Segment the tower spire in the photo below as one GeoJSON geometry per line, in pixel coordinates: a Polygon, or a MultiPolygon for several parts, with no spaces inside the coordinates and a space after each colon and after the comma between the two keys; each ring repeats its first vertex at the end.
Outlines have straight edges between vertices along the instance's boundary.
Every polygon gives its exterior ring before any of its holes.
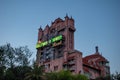
{"type": "Polygon", "coordinates": [[[98,48],[98,46],[95,47],[96,53],[99,53],[98,48]]]}
{"type": "Polygon", "coordinates": [[[65,19],[69,18],[67,12],[65,18],[65,19]]]}
{"type": "Polygon", "coordinates": [[[40,24],[39,32],[41,30],[42,32],[42,28],[40,24]]]}
{"type": "Polygon", "coordinates": [[[66,17],[68,17],[68,14],[66,12],[66,17]]]}

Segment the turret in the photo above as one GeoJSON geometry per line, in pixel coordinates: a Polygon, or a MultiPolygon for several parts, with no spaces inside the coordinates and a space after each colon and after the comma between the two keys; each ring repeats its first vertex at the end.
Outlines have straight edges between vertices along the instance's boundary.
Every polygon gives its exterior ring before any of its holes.
{"type": "Polygon", "coordinates": [[[67,51],[72,50],[74,50],[74,33],[75,29],[74,24],[74,19],[71,17],[70,19],[66,13],[64,24],[66,28],[65,31],[66,43],[65,41],[66,46],[65,50],[67,51]]]}
{"type": "Polygon", "coordinates": [[[68,26],[68,22],[69,18],[67,14],[66,15],[64,18],[65,18],[65,26],[68,26]]]}
{"type": "Polygon", "coordinates": [[[47,35],[49,32],[49,25],[46,25],[45,29],[44,30],[44,35],[47,35]]]}
{"type": "Polygon", "coordinates": [[[38,31],[39,29],[38,34],[38,41],[40,41],[42,39],[43,31],[40,25],[40,29],[39,27],[38,31]]]}

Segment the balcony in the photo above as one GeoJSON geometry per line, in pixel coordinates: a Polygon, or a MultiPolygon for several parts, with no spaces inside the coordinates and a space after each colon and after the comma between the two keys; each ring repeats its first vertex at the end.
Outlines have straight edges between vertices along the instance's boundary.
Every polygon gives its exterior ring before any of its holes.
{"type": "Polygon", "coordinates": [[[71,71],[75,71],[76,67],[74,66],[73,66],[68,69],[71,71]]]}
{"type": "Polygon", "coordinates": [[[68,61],[68,64],[71,65],[75,65],[75,60],[72,60],[68,61]]]}
{"type": "Polygon", "coordinates": [[[69,64],[75,64],[75,61],[70,61],[69,64]]]}

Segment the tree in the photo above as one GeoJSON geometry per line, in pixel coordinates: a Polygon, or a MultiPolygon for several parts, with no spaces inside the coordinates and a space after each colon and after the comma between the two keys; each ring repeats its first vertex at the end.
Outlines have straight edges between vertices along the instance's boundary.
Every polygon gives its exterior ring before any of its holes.
{"type": "Polygon", "coordinates": [[[23,80],[25,78],[25,74],[31,71],[31,67],[25,66],[16,66],[13,71],[12,71],[15,76],[16,80],[23,80]]]}
{"type": "Polygon", "coordinates": [[[1,46],[0,47],[0,66],[13,67],[15,62],[15,51],[13,47],[11,47],[11,46],[8,42],[8,44],[1,46]]]}
{"type": "Polygon", "coordinates": [[[3,67],[0,67],[0,80],[3,80],[4,79],[5,71],[6,67],[5,66],[1,66],[3,67]]]}
{"type": "Polygon", "coordinates": [[[43,80],[44,78],[43,71],[42,67],[40,67],[34,64],[32,69],[31,72],[26,73],[26,75],[25,80],[43,80]]]}
{"type": "Polygon", "coordinates": [[[31,57],[32,53],[28,48],[26,45],[25,47],[23,47],[15,48],[16,56],[17,54],[16,60],[18,63],[18,65],[23,66],[28,66],[30,62],[29,58],[31,57]]]}
{"type": "Polygon", "coordinates": [[[18,48],[13,48],[10,44],[9,42],[8,44],[1,46],[0,47],[0,66],[13,67],[18,65],[21,66],[28,66],[30,62],[30,58],[32,54],[32,53],[28,48],[27,46],[23,46],[18,48]]]}
{"type": "Polygon", "coordinates": [[[72,80],[88,80],[88,79],[85,75],[79,74],[72,76],[75,78],[72,80]]]}
{"type": "Polygon", "coordinates": [[[6,57],[4,47],[2,46],[0,46],[0,67],[5,66],[6,62],[5,57],[6,57]]]}
{"type": "Polygon", "coordinates": [[[46,80],[88,80],[88,78],[84,75],[79,74],[73,75],[70,71],[66,70],[68,71],[64,70],[66,71],[63,70],[59,72],[56,72],[46,73],[45,78],[46,76],[46,80]]]}
{"type": "Polygon", "coordinates": [[[16,60],[15,55],[15,51],[13,47],[9,44],[8,44],[4,46],[5,48],[6,57],[7,61],[7,66],[10,66],[10,68],[13,68],[16,60]]]}
{"type": "Polygon", "coordinates": [[[116,70],[115,74],[112,74],[111,78],[112,76],[112,80],[120,80],[120,72],[117,72],[116,70]]]}
{"type": "Polygon", "coordinates": [[[56,72],[52,72],[50,73],[46,73],[45,76],[46,80],[59,80],[59,74],[56,72]]]}
{"type": "Polygon", "coordinates": [[[5,73],[4,80],[16,80],[15,74],[13,73],[14,69],[15,68],[8,68],[5,73]]]}
{"type": "Polygon", "coordinates": [[[45,78],[46,76],[46,80],[72,80],[72,76],[70,72],[68,71],[60,70],[62,71],[56,72],[46,73],[45,78]]]}
{"type": "Polygon", "coordinates": [[[4,50],[3,46],[0,46],[0,80],[3,80],[4,76],[5,72],[4,74],[6,67],[5,66],[6,62],[5,57],[4,50]]]}
{"type": "Polygon", "coordinates": [[[59,72],[58,71],[59,79],[57,80],[72,80],[73,77],[70,71],[68,70],[63,70],[59,72]]]}
{"type": "Polygon", "coordinates": [[[29,73],[31,69],[31,67],[29,67],[30,62],[30,58],[32,53],[28,48],[26,45],[25,47],[13,48],[8,42],[8,44],[0,46],[0,80],[23,80],[25,76],[25,75],[28,71],[29,73]]]}

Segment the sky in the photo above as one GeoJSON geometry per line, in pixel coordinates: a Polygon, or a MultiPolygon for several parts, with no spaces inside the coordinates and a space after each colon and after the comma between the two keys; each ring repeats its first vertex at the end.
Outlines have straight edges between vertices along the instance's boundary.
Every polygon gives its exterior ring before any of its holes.
{"type": "Polygon", "coordinates": [[[38,30],[41,25],[43,29],[44,29],[47,24],[50,25],[52,21],[59,17],[63,19],[63,21],[67,13],[70,18],[72,16],[75,21],[75,29],[76,27],[75,36],[75,49],[80,51],[83,53],[83,57],[95,53],[95,46],[99,46],[99,52],[106,58],[110,61],[110,70],[112,74],[116,71],[120,72],[120,21],[120,0],[0,0],[0,46],[9,43],[13,46],[16,47],[23,46],[27,45],[29,49],[33,52],[32,58],[36,59],[36,49],[35,47],[37,42],[38,30]]]}

